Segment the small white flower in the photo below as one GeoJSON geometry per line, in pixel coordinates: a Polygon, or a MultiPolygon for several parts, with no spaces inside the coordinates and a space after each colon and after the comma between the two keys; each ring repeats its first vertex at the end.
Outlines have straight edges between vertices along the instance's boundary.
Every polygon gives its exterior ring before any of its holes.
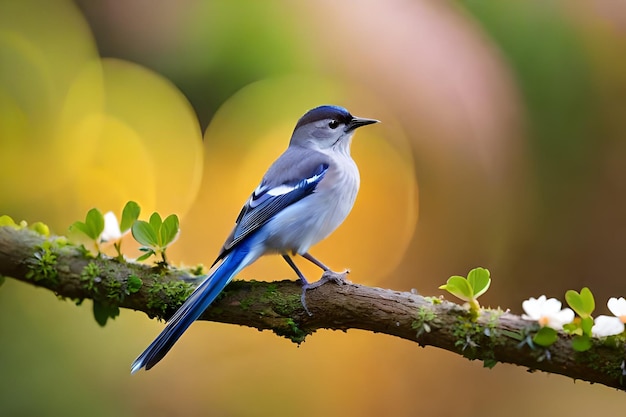
{"type": "Polygon", "coordinates": [[[594,324],[592,328],[592,334],[597,337],[603,337],[620,334],[625,331],[626,317],[626,301],[623,297],[617,298],[613,297],[608,300],[607,305],[613,316],[600,315],[594,320],[594,324]]]}
{"type": "Polygon", "coordinates": [[[613,297],[608,300],[607,305],[610,311],[624,323],[626,323],[626,299],[623,297],[617,298],[613,297]]]}
{"type": "Polygon", "coordinates": [[[603,337],[620,334],[624,331],[625,326],[618,317],[602,315],[595,318],[593,327],[592,328],[592,332],[593,336],[598,337],[603,337]]]}
{"type": "Polygon", "coordinates": [[[99,242],[105,242],[119,239],[122,235],[119,224],[117,218],[113,212],[109,211],[104,216],[104,229],[99,237],[99,242]]]}
{"type": "Polygon", "coordinates": [[[532,297],[530,299],[523,301],[522,306],[526,314],[521,315],[523,319],[528,320],[537,321],[541,327],[547,326],[557,330],[562,329],[563,325],[573,321],[575,314],[570,308],[561,309],[561,302],[554,298],[547,299],[545,295],[543,295],[536,299],[532,297]]]}

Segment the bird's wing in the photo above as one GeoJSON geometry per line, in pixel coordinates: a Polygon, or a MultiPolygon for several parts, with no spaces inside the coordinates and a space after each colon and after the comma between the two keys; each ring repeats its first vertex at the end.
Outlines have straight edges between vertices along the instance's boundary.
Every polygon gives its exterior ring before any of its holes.
{"type": "Polygon", "coordinates": [[[264,225],[276,215],[287,207],[301,200],[314,192],[317,186],[324,177],[329,167],[328,161],[317,158],[297,161],[289,170],[282,171],[292,173],[283,175],[284,179],[277,179],[276,175],[268,175],[272,173],[271,169],[258,187],[257,187],[241,210],[232,233],[226,241],[220,254],[214,264],[228,254],[235,246],[252,233],[264,225]]]}

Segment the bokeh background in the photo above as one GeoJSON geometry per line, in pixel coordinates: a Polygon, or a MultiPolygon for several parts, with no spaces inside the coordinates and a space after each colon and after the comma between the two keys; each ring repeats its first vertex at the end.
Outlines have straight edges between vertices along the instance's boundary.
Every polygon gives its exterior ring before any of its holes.
{"type": "MultiPolygon", "coordinates": [[[[384,123],[358,131],[352,152],[361,169],[362,187],[354,212],[339,230],[312,251],[336,270],[350,266],[354,282],[438,296],[447,277],[480,266],[490,268],[494,282],[483,303],[520,313],[522,299],[543,294],[562,299],[566,289],[592,288],[601,315],[608,297],[626,295],[626,3],[611,0],[411,1],[180,1],[0,0],[0,213],[31,222],[44,221],[59,235],[94,206],[119,213],[127,200],[137,200],[146,212],[180,215],[182,234],[168,255],[175,264],[211,264],[239,210],[267,166],[283,151],[297,118],[317,104],[332,103],[345,106],[356,115],[380,119],[384,123]]],[[[0,416],[168,416],[385,415],[476,416],[579,415],[621,413],[626,400],[623,392],[504,364],[490,370],[452,354],[374,333],[319,331],[299,347],[269,333],[216,323],[195,323],[159,367],[130,377],[129,364],[163,327],[141,313],[126,311],[102,329],[94,322],[89,301],[78,307],[45,291],[8,279],[0,289],[0,416]]],[[[283,279],[293,275],[279,258],[264,258],[241,274],[241,279],[283,279]]],[[[315,278],[320,272],[305,268],[315,278]]]]}

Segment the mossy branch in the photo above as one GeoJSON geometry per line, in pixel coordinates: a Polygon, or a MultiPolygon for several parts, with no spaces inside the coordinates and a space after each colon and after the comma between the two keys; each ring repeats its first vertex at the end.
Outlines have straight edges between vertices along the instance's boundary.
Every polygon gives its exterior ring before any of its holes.
{"type": "MultiPolygon", "coordinates": [[[[498,310],[482,310],[474,322],[466,309],[449,301],[420,296],[415,294],[353,284],[327,284],[307,292],[307,304],[313,316],[306,315],[300,303],[300,285],[294,281],[260,282],[235,281],[229,285],[223,295],[204,313],[200,319],[247,326],[270,331],[299,343],[318,329],[348,330],[359,329],[396,336],[423,346],[430,345],[451,351],[470,359],[481,359],[489,368],[499,362],[508,363],[604,385],[626,391],[625,364],[625,347],[623,342],[594,340],[592,348],[584,353],[573,350],[570,337],[560,332],[558,341],[547,350],[527,343],[536,326],[518,316],[498,310]]],[[[196,278],[190,272],[152,267],[141,264],[123,262],[103,256],[94,257],[75,246],[66,244],[63,239],[48,238],[27,228],[0,227],[0,274],[49,289],[59,296],[76,300],[89,299],[109,305],[143,311],[151,317],[169,317],[189,293],[196,278]]]]}

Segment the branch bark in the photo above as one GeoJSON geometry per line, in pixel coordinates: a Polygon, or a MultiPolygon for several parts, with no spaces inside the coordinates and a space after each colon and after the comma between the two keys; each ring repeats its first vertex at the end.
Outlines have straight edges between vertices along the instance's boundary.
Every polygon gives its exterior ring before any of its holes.
{"type": "MultiPolygon", "coordinates": [[[[307,303],[312,315],[305,314],[300,302],[300,285],[293,281],[260,282],[254,281],[235,281],[228,286],[223,295],[202,315],[201,319],[247,326],[270,331],[299,343],[318,329],[348,330],[359,329],[396,336],[423,346],[433,346],[454,352],[470,359],[480,359],[489,367],[499,362],[512,364],[600,384],[626,391],[625,367],[626,347],[623,342],[595,340],[591,349],[583,353],[572,350],[571,337],[560,332],[558,341],[547,350],[525,343],[537,326],[518,316],[498,310],[484,310],[474,322],[466,309],[450,301],[403,292],[352,284],[326,284],[307,292],[307,303]]],[[[128,308],[145,312],[151,317],[168,318],[188,295],[196,278],[190,272],[121,261],[103,256],[94,257],[79,247],[65,243],[64,238],[50,238],[25,228],[0,227],[0,274],[51,290],[59,296],[77,300],[90,299],[108,306],[128,308]],[[129,277],[140,278],[141,288],[131,288],[129,277]]]]}

